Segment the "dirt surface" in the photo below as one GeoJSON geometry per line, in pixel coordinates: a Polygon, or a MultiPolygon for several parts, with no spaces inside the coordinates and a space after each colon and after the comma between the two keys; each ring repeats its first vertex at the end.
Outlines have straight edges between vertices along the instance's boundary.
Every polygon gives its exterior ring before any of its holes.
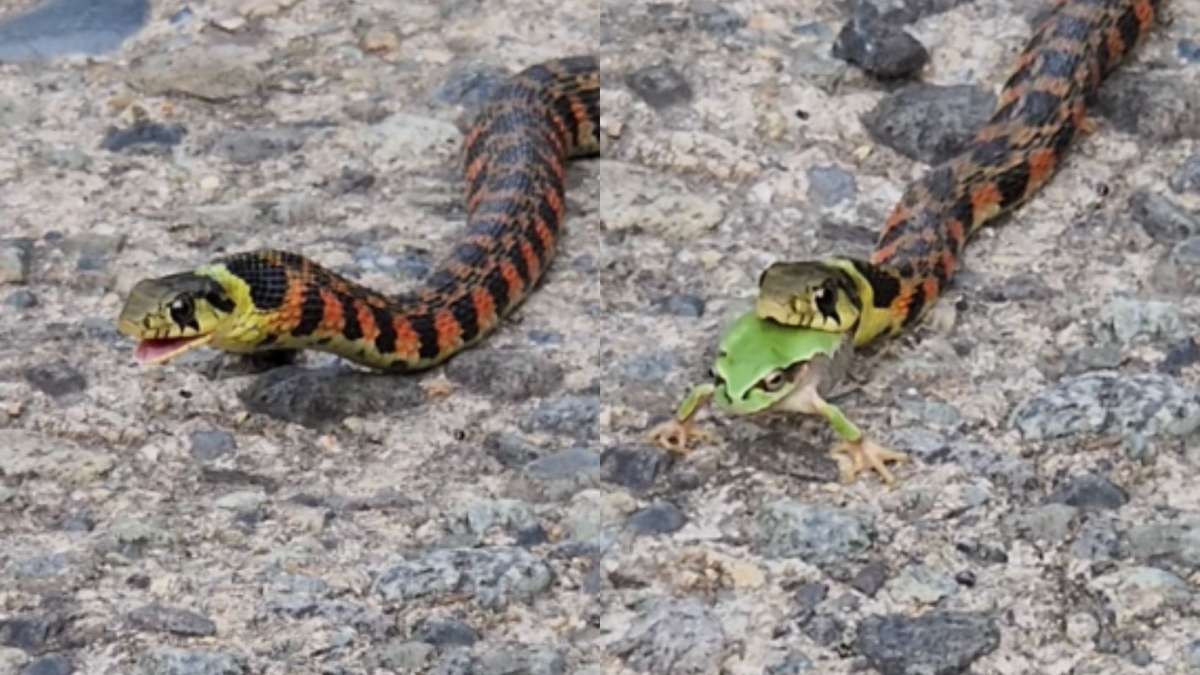
{"type": "Polygon", "coordinates": [[[860,357],[842,407],[878,440],[915,457],[890,490],[871,477],[844,487],[826,453],[832,435],[811,419],[703,417],[718,439],[680,460],[645,443],[647,429],[669,416],[689,385],[704,380],[722,327],[748,306],[759,272],[773,260],[865,253],[903,186],[970,135],[1045,5],[1034,1],[880,2],[871,10],[819,2],[346,2],[263,0],[155,6],[146,28],[115,53],[0,68],[0,454],[0,673],[815,673],[1200,673],[1200,504],[1191,478],[1200,464],[1200,45],[1200,6],[1184,1],[1099,95],[1096,132],[1080,141],[1059,175],[1031,204],[970,244],[959,278],[920,328],[860,357]],[[502,77],[548,57],[594,52],[602,63],[602,156],[570,167],[567,235],[542,288],[486,343],[419,377],[372,376],[320,353],[274,369],[205,350],[158,368],[139,367],[114,323],[125,293],[140,278],[188,269],[223,253],[270,246],[301,252],[382,290],[399,291],[422,278],[464,225],[458,149],[463,129],[502,77]],[[879,43],[917,73],[882,82],[833,53],[842,26],[867,12],[893,27],[879,43]]]}

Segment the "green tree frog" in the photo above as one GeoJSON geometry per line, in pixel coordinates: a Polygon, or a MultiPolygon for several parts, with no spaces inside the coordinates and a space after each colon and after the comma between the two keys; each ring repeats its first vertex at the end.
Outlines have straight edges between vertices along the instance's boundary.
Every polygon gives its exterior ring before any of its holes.
{"type": "Polygon", "coordinates": [[[858,427],[835,405],[822,398],[844,375],[853,355],[853,334],[780,325],[749,312],[735,321],[722,337],[718,356],[712,369],[714,381],[695,386],[679,407],[674,418],[651,431],[651,438],[662,447],[681,454],[688,452],[691,440],[709,440],[711,436],[693,427],[696,414],[711,401],[719,408],[735,415],[749,415],[774,411],[817,415],[826,419],[840,440],[831,451],[843,482],[852,482],[865,469],[875,470],[886,484],[896,481],[886,464],[908,460],[907,455],[881,446],[867,439],[858,427]]]}

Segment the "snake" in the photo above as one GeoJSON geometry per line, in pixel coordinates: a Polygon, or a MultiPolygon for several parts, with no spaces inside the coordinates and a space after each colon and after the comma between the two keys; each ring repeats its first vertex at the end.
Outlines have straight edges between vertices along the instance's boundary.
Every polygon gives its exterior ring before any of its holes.
{"type": "Polygon", "coordinates": [[[754,312],[761,318],[787,325],[836,332],[853,332],[854,345],[864,345],[883,335],[893,335],[915,324],[928,312],[955,275],[966,242],[984,226],[1028,201],[1053,177],[1074,138],[1095,128],[1087,116],[1087,105],[1095,100],[1100,86],[1149,31],[1165,0],[1059,0],[1035,29],[1003,85],[989,120],[957,155],[933,167],[908,186],[886,220],[869,259],[835,256],[823,260],[774,263],[760,274],[754,312]]]}
{"type": "Polygon", "coordinates": [[[569,160],[599,155],[599,67],[594,55],[561,57],[532,65],[506,79],[478,113],[462,141],[466,231],[417,287],[400,295],[387,295],[332,271],[296,252],[266,249],[228,255],[187,271],[139,280],[130,290],[118,320],[119,332],[138,341],[134,356],[140,363],[162,363],[201,346],[242,354],[281,350],[314,350],[330,352],[368,368],[387,371],[417,371],[435,366],[483,339],[533,291],[554,259],[564,220],[566,171],[569,160]]]}

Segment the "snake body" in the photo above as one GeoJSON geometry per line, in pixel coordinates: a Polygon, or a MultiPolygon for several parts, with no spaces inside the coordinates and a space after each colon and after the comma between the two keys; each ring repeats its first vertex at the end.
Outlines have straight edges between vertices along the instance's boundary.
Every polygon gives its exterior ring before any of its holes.
{"type": "Polygon", "coordinates": [[[564,216],[564,185],[567,160],[599,153],[599,74],[596,60],[588,55],[548,61],[525,69],[506,82],[475,120],[462,145],[467,221],[465,234],[417,290],[392,298],[339,275],[296,253],[266,250],[236,254],[185,273],[143,280],[132,289],[118,324],[123,332],[142,341],[139,351],[142,360],[161,361],[201,344],[236,352],[308,348],[332,352],[374,369],[417,370],[436,365],[483,338],[532,291],[553,259],[564,216]]]}
{"type": "Polygon", "coordinates": [[[1026,202],[1050,180],[1074,138],[1090,127],[1085,117],[1087,105],[1106,77],[1112,73],[1152,26],[1163,0],[1061,0],[1037,27],[1002,88],[994,114],[963,151],[912,182],[886,220],[870,259],[836,258],[817,262],[779,263],[767,269],[760,279],[758,315],[787,324],[834,331],[855,330],[855,344],[866,344],[881,335],[895,333],[917,322],[931,307],[955,274],[965,244],[981,227],[1026,202]]]}

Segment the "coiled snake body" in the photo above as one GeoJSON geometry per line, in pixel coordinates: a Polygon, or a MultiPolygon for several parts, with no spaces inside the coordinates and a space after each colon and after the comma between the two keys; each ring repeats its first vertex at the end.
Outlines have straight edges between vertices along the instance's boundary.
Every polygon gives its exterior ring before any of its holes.
{"type": "Polygon", "coordinates": [[[345,278],[296,253],[271,250],[243,253],[220,259],[189,272],[140,281],[131,291],[118,321],[121,332],[141,341],[135,353],[140,361],[161,362],[201,345],[237,352],[308,348],[329,351],[375,369],[414,370],[431,367],[483,338],[532,291],[554,257],[563,217],[566,160],[599,153],[599,78],[597,62],[589,56],[563,58],[530,67],[508,81],[479,116],[463,142],[467,226],[465,235],[419,289],[400,297],[388,297],[345,278]]]}

